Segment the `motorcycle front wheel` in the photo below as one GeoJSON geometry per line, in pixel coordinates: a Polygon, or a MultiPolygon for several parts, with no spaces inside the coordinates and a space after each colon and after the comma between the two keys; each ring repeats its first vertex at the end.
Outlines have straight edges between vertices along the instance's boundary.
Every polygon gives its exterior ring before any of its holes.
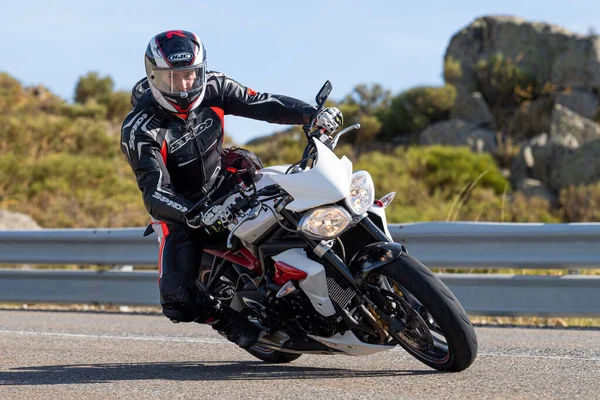
{"type": "Polygon", "coordinates": [[[378,306],[393,318],[392,323],[385,324],[388,332],[407,352],[420,361],[436,370],[457,372],[468,368],[476,358],[478,344],[476,334],[468,316],[454,295],[438,277],[419,261],[403,253],[397,260],[371,272],[365,280],[372,290],[378,290],[378,306]]]}

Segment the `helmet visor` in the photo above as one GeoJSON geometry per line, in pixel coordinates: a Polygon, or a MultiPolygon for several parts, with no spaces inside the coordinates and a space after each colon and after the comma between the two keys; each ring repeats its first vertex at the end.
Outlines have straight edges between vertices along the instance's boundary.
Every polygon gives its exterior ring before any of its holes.
{"type": "Polygon", "coordinates": [[[166,69],[152,68],[149,75],[150,78],[155,87],[161,92],[168,95],[180,95],[184,93],[193,92],[201,88],[205,82],[205,64],[197,65],[183,68],[171,69],[166,69]]]}

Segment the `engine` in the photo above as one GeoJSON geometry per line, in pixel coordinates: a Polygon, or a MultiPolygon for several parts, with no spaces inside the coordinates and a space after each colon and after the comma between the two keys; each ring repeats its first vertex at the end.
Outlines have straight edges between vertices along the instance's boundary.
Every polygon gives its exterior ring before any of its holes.
{"type": "Polygon", "coordinates": [[[270,307],[276,314],[282,324],[291,332],[298,334],[312,334],[318,336],[328,337],[335,334],[339,322],[339,318],[333,317],[325,317],[317,312],[308,298],[302,291],[298,290],[286,296],[277,299],[274,294],[269,300],[270,307]]]}

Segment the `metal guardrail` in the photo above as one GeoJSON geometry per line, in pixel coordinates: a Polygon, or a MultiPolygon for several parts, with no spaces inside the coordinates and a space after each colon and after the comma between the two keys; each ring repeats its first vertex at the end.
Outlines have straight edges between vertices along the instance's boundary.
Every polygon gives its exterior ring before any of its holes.
{"type": "MultiPolygon", "coordinates": [[[[393,239],[406,244],[408,251],[430,268],[530,268],[567,269],[600,268],[600,224],[505,224],[483,223],[418,223],[389,226],[393,239]]],[[[600,316],[600,276],[569,275],[560,277],[493,274],[443,274],[438,274],[455,294],[469,313],[483,315],[600,316]]],[[[87,264],[110,265],[156,265],[157,243],[156,236],[142,237],[142,228],[120,229],[53,229],[37,231],[0,231],[0,264],[87,264]]],[[[0,302],[107,303],[138,305],[158,305],[157,273],[145,272],[45,271],[41,270],[0,270],[0,302]]]]}
{"type": "MultiPolygon", "coordinates": [[[[543,316],[565,316],[600,317],[600,276],[589,277],[570,275],[560,277],[540,276],[459,274],[443,274],[437,274],[457,297],[467,312],[472,315],[522,316],[528,315],[543,316]]],[[[9,269],[0,271],[0,302],[45,303],[86,303],[136,305],[151,305],[156,307],[159,303],[157,281],[157,273],[150,271],[126,272],[107,271],[103,272],[89,271],[59,271],[9,269]]]]}
{"type": "Polygon", "coordinates": [[[390,233],[395,241],[405,244],[409,252],[428,266],[434,268],[510,268],[521,269],[528,268],[555,269],[600,269],[600,223],[545,224],[531,223],[522,224],[510,223],[435,222],[430,223],[394,224],[389,226],[390,233]]]}
{"type": "MultiPolygon", "coordinates": [[[[436,268],[524,268],[569,269],[600,268],[600,223],[580,224],[525,224],[446,222],[432,222],[428,223],[390,224],[389,229],[394,240],[405,244],[409,252],[429,267],[436,268]]],[[[157,243],[155,234],[147,237],[142,236],[143,228],[122,228],[118,229],[49,229],[34,231],[0,231],[0,264],[36,264],[157,265],[157,243]]]]}

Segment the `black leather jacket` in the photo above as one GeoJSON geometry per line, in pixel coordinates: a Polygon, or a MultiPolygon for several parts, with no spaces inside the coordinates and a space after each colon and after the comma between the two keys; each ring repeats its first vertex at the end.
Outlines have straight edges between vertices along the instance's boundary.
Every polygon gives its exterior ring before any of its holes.
{"type": "Polygon", "coordinates": [[[185,120],[162,110],[152,99],[146,77],[138,82],[132,90],[132,103],[134,107],[124,120],[121,133],[121,149],[126,156],[134,173],[146,207],[151,216],[158,220],[171,223],[184,223],[186,211],[214,185],[220,173],[220,159],[224,129],[224,115],[229,114],[280,124],[302,124],[307,123],[315,108],[299,100],[284,96],[265,93],[258,93],[242,85],[223,74],[210,71],[207,75],[206,92],[200,106],[191,111],[185,120]]]}

